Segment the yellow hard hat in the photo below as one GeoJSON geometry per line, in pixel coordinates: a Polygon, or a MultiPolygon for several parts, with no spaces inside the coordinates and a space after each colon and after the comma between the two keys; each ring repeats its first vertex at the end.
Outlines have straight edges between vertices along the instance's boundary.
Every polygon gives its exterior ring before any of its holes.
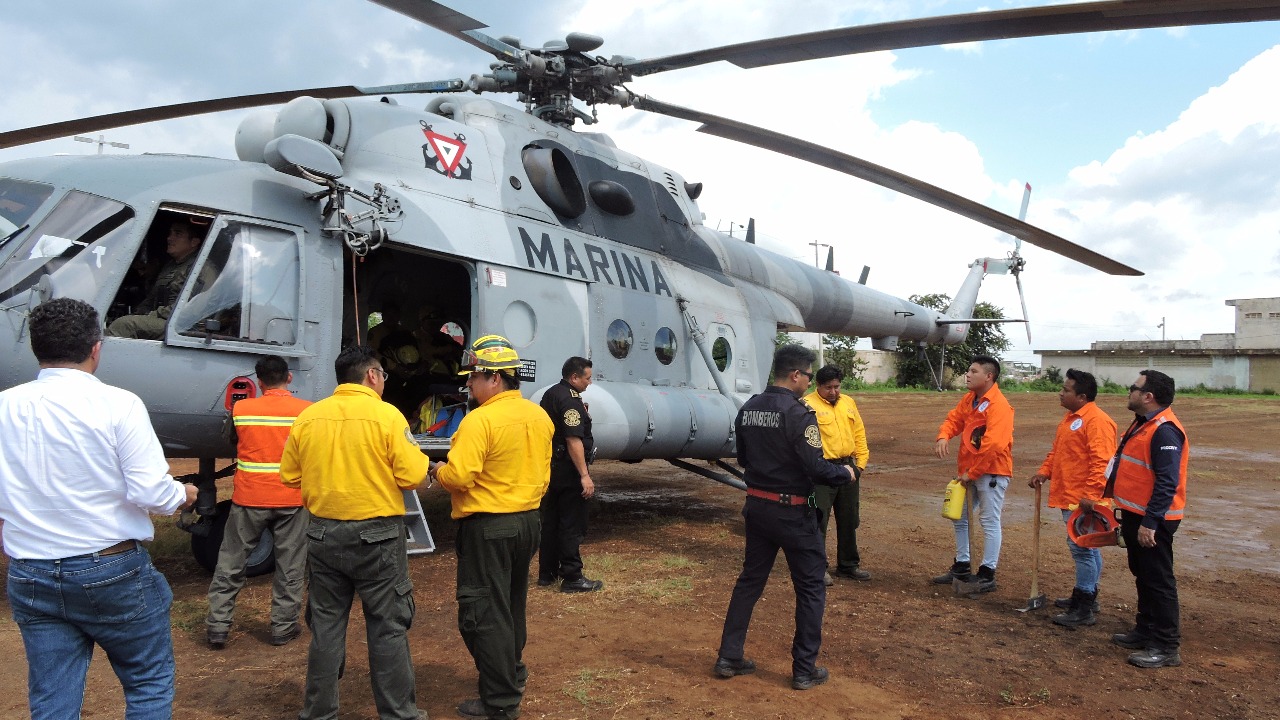
{"type": "Polygon", "coordinates": [[[486,335],[474,341],[469,349],[464,352],[462,367],[458,375],[464,375],[479,371],[495,371],[513,370],[521,366],[521,361],[517,353],[506,338],[498,335],[486,335]]]}
{"type": "Polygon", "coordinates": [[[395,349],[392,353],[396,362],[402,365],[416,365],[421,359],[421,354],[418,348],[413,345],[404,345],[395,349]]]}

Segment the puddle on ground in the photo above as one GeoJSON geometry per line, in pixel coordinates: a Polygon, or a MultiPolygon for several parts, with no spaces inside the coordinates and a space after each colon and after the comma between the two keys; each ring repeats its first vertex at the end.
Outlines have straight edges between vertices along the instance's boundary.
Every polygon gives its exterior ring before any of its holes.
{"type": "Polygon", "coordinates": [[[1242,450],[1234,448],[1225,448],[1198,446],[1192,445],[1191,463],[1194,463],[1197,459],[1208,458],[1247,462],[1280,463],[1280,454],[1268,452],[1242,450]]]}
{"type": "Polygon", "coordinates": [[[1195,497],[1194,492],[1188,499],[1187,517],[1180,526],[1175,538],[1175,557],[1201,569],[1228,567],[1280,574],[1280,553],[1276,553],[1276,543],[1280,536],[1280,507],[1261,504],[1258,498],[1234,488],[1217,486],[1218,497],[1195,497]]]}

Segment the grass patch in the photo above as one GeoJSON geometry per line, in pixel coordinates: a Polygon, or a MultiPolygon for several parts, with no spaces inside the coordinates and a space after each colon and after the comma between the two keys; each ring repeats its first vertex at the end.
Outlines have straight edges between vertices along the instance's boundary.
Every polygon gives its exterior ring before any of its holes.
{"type": "Polygon", "coordinates": [[[688,596],[692,589],[692,579],[687,577],[676,577],[647,581],[640,584],[640,592],[648,598],[664,603],[688,602],[690,598],[688,596]]]}
{"type": "Polygon", "coordinates": [[[586,708],[613,705],[616,688],[609,687],[631,671],[626,669],[583,669],[572,680],[567,683],[563,691],[565,695],[577,701],[586,708]]]}
{"type": "Polygon", "coordinates": [[[1032,707],[1047,704],[1051,698],[1051,694],[1047,687],[1023,694],[1016,692],[1011,686],[1007,686],[998,693],[1002,703],[1013,707],[1032,707]]]}
{"type": "Polygon", "coordinates": [[[623,574],[630,574],[636,571],[640,562],[632,558],[606,553],[607,554],[591,555],[588,562],[584,564],[584,573],[593,576],[617,576],[623,574]]]}
{"type": "Polygon", "coordinates": [[[191,632],[204,628],[204,623],[209,609],[207,603],[203,598],[199,600],[175,600],[172,604],[170,612],[171,626],[185,632],[191,632]]]}
{"type": "Polygon", "coordinates": [[[690,569],[694,567],[695,563],[687,557],[681,556],[664,556],[660,561],[664,568],[671,569],[690,569]]]}
{"type": "Polygon", "coordinates": [[[185,560],[191,558],[191,535],[176,526],[176,518],[167,516],[153,516],[152,520],[155,530],[154,540],[149,544],[148,549],[153,558],[167,560],[185,560]]]}

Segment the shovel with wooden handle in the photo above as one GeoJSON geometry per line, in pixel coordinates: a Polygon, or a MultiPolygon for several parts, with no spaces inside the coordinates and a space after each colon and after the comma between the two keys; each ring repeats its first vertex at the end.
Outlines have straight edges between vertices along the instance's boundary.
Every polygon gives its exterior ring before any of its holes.
{"type": "Polygon", "coordinates": [[[1016,608],[1020,612],[1026,612],[1036,610],[1044,607],[1047,601],[1046,595],[1039,592],[1038,585],[1040,521],[1042,490],[1039,484],[1035,487],[1035,505],[1033,513],[1033,559],[1031,588],[1028,603],[1025,608],[1016,608]]]}

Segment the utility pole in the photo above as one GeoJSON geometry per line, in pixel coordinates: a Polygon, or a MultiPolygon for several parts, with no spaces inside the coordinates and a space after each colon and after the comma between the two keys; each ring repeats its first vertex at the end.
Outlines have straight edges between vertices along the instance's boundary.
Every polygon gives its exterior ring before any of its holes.
{"type": "Polygon", "coordinates": [[[104,135],[100,134],[96,140],[90,137],[80,136],[73,137],[73,140],[87,143],[94,143],[98,145],[97,154],[103,154],[103,147],[108,145],[116,148],[127,149],[131,148],[129,144],[110,141],[106,141],[104,135]]]}
{"type": "Polygon", "coordinates": [[[1166,338],[1166,318],[1162,316],[1162,321],[1158,326],[1162,331],[1162,342],[1164,342],[1166,338]]]}
{"type": "MultiPolygon", "coordinates": [[[[818,364],[819,368],[825,366],[823,343],[824,338],[823,334],[818,333],[817,338],[817,342],[818,364]]],[[[820,247],[826,247],[831,248],[831,244],[816,242],[807,243],[815,247],[815,268],[821,270],[822,268],[819,255],[820,251],[820,247]]]]}

